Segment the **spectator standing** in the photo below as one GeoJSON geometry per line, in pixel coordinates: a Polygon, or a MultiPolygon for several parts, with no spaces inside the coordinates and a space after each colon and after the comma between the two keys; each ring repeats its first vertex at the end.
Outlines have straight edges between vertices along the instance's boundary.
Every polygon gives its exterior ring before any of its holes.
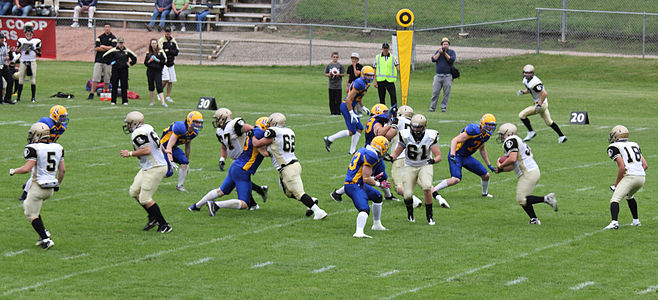
{"type": "Polygon", "coordinates": [[[6,43],[6,38],[4,34],[0,33],[0,74],[2,78],[0,81],[4,83],[2,89],[4,89],[4,100],[0,99],[0,104],[6,103],[11,104],[16,104],[11,100],[13,81],[13,68],[10,67],[12,53],[6,43]]]}
{"type": "Polygon", "coordinates": [[[433,89],[429,112],[434,112],[436,108],[441,89],[443,89],[443,98],[441,104],[441,111],[446,113],[450,94],[451,87],[453,79],[451,73],[451,69],[456,59],[456,52],[450,49],[449,50],[450,42],[448,38],[444,37],[441,42],[441,46],[430,59],[436,64],[436,73],[433,80],[433,89]]]}
{"type": "MultiPolygon", "coordinates": [[[[170,20],[180,20],[185,21],[190,12],[189,8],[189,0],[173,0],[172,5],[172,9],[170,13],[170,20]]],[[[180,31],[186,32],[185,23],[181,23],[181,27],[180,31]]],[[[175,24],[172,24],[173,30],[175,30],[175,24]]]]}
{"type": "Polygon", "coordinates": [[[121,89],[122,103],[127,106],[128,102],[127,92],[129,87],[128,83],[129,67],[136,64],[137,58],[134,52],[125,47],[123,38],[119,37],[117,40],[117,46],[107,51],[103,56],[104,61],[112,66],[111,79],[112,91],[111,106],[116,104],[119,83],[120,81],[121,89]]]}
{"type": "Polygon", "coordinates": [[[162,31],[165,25],[166,16],[170,14],[172,7],[172,0],[155,0],[155,8],[153,12],[151,20],[146,26],[146,27],[149,32],[153,30],[153,27],[158,16],[160,16],[160,24],[156,27],[158,31],[162,31]]]}
{"type": "Polygon", "coordinates": [[[34,0],[14,0],[14,5],[12,9],[12,15],[21,16],[28,16],[28,15],[33,8],[34,8],[35,2],[34,0]]]}
{"type": "Polygon", "coordinates": [[[397,108],[397,103],[395,83],[399,69],[399,62],[397,57],[390,53],[390,45],[387,43],[383,43],[382,48],[382,52],[375,57],[375,64],[372,66],[376,69],[375,76],[375,81],[374,85],[378,90],[379,100],[380,104],[386,104],[385,101],[386,93],[388,90],[391,102],[390,109],[397,108]]]}
{"type": "Polygon", "coordinates": [[[328,89],[329,87],[329,104],[331,115],[340,115],[340,107],[342,92],[342,78],[345,74],[345,70],[343,66],[338,61],[339,56],[338,52],[333,52],[331,56],[332,61],[326,65],[324,72],[325,76],[329,78],[328,89]]]}
{"type": "Polygon", "coordinates": [[[360,57],[358,53],[355,52],[351,54],[351,62],[352,62],[350,66],[348,66],[346,73],[347,77],[346,84],[346,90],[348,90],[350,85],[356,78],[360,77],[361,73],[361,69],[364,67],[359,63],[358,62],[360,57]]]}
{"type": "Polygon", "coordinates": [[[75,28],[79,28],[79,16],[81,12],[88,11],[88,28],[93,28],[93,22],[92,22],[96,8],[97,4],[97,0],[79,0],[74,10],[73,21],[71,27],[75,28]]]}
{"type": "Polygon", "coordinates": [[[103,61],[103,55],[109,50],[117,46],[117,38],[111,33],[111,24],[107,23],[104,26],[104,32],[97,37],[95,44],[95,60],[92,78],[91,90],[87,100],[93,100],[96,89],[102,77],[105,84],[105,88],[109,88],[108,86],[112,73],[112,67],[103,61]]]}
{"type": "Polygon", "coordinates": [[[12,7],[14,3],[14,1],[10,0],[0,0],[0,15],[7,15],[8,12],[10,12],[12,7]]]}
{"type": "Polygon", "coordinates": [[[157,94],[162,106],[167,107],[163,94],[162,77],[163,68],[166,62],[166,56],[163,50],[158,45],[158,41],[152,38],[149,45],[149,50],[145,57],[144,64],[147,68],[146,72],[149,92],[151,100],[150,106],[154,105],[154,91],[157,90],[157,94]]]}
{"type": "Polygon", "coordinates": [[[158,44],[159,48],[163,50],[166,56],[166,62],[162,70],[162,80],[163,88],[166,87],[167,94],[166,99],[169,102],[174,102],[172,98],[170,97],[173,83],[177,81],[176,76],[174,65],[174,61],[179,52],[176,40],[171,36],[172,29],[168,26],[165,30],[165,35],[158,40],[158,44]]]}

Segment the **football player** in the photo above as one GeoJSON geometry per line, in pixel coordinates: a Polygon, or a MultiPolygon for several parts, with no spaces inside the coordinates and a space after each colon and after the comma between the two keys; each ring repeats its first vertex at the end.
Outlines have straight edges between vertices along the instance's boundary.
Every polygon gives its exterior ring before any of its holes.
{"type": "MultiPolygon", "coordinates": [[[[220,171],[224,171],[226,157],[229,156],[233,160],[237,159],[239,155],[243,152],[243,148],[247,134],[245,134],[254,129],[253,125],[247,124],[241,117],[233,118],[232,113],[228,108],[219,108],[214,114],[214,120],[213,125],[216,129],[216,136],[221,145],[220,153],[219,167],[220,171]]],[[[265,203],[267,200],[268,185],[261,186],[252,182],[252,190],[259,194],[265,203]]],[[[252,204],[249,210],[254,210],[260,208],[252,196],[252,204]]]]}
{"type": "Polygon", "coordinates": [[[518,176],[518,180],[516,190],[516,201],[519,203],[530,218],[529,224],[541,224],[534,211],[533,205],[539,203],[545,203],[553,207],[554,211],[558,210],[556,198],[554,193],[550,193],[544,196],[538,196],[530,195],[535,188],[540,177],[540,171],[531,151],[531,148],[517,136],[517,128],[514,124],[508,123],[501,125],[498,131],[498,141],[502,142],[504,155],[507,157],[504,161],[498,161],[496,171],[496,173],[505,172],[514,170],[518,176]]]}
{"type": "MultiPolygon", "coordinates": [[[[49,129],[48,143],[56,143],[57,141],[66,130],[67,128],[67,123],[69,122],[68,111],[64,106],[60,105],[55,105],[50,108],[49,116],[40,118],[38,121],[47,125],[49,129]]],[[[19,199],[20,201],[24,201],[26,198],[32,181],[30,178],[23,186],[23,192],[19,199]]]]}
{"type": "Polygon", "coordinates": [[[373,187],[390,187],[390,183],[385,180],[381,181],[377,176],[373,176],[373,167],[378,163],[383,163],[382,159],[389,147],[389,141],[384,137],[378,136],[373,139],[371,144],[357,150],[352,157],[347,172],[345,179],[345,192],[352,200],[356,208],[359,212],[356,221],[356,230],[352,237],[361,238],[371,238],[371,236],[365,234],[364,230],[370,211],[368,200],[373,201],[373,225],[370,229],[379,231],[384,230],[388,230],[381,224],[382,201],[383,199],[380,193],[373,187]]]}
{"type": "Polygon", "coordinates": [[[621,125],[616,125],[611,131],[609,137],[610,144],[607,149],[608,156],[617,164],[618,169],[615,184],[609,187],[613,192],[610,202],[610,208],[612,221],[603,229],[619,229],[618,217],[619,209],[619,203],[623,197],[625,197],[632,215],[633,220],[630,226],[641,226],[638,215],[637,204],[634,195],[644,185],[646,175],[645,170],[649,167],[641,152],[639,145],[628,140],[629,132],[625,126],[621,125]]]}
{"type": "Polygon", "coordinates": [[[26,199],[23,204],[24,214],[31,224],[34,229],[39,235],[39,239],[36,244],[44,249],[48,249],[54,246],[54,242],[50,239],[50,234],[45,228],[40,215],[40,210],[44,200],[52,196],[54,191],[58,191],[65,174],[64,154],[64,150],[62,146],[56,143],[50,143],[50,130],[46,124],[38,122],[31,126],[28,132],[28,144],[25,148],[24,155],[26,162],[24,165],[18,168],[9,170],[9,175],[31,173],[33,174],[30,179],[34,184],[30,184],[30,189],[26,199]]]}
{"type": "Polygon", "coordinates": [[[31,96],[32,94],[31,102],[36,102],[35,98],[36,90],[36,75],[37,69],[36,56],[41,57],[41,40],[33,37],[34,33],[34,22],[26,22],[24,26],[24,31],[25,37],[17,39],[17,51],[20,52],[20,62],[17,80],[18,84],[17,95],[17,101],[20,101],[21,95],[22,93],[24,80],[26,76],[30,76],[31,90],[31,96]]]}
{"type": "Polygon", "coordinates": [[[438,191],[445,188],[452,186],[460,182],[462,178],[462,167],[481,177],[482,197],[494,197],[488,191],[490,174],[481,162],[471,156],[478,150],[485,163],[492,172],[496,170],[491,164],[484,144],[489,140],[496,127],[496,119],[493,114],[487,113],[480,120],[480,124],[475,123],[471,123],[462,129],[461,133],[451,140],[449,152],[449,166],[451,177],[442,181],[434,187],[433,196],[438,200],[439,196],[438,191]]]}
{"type": "Polygon", "coordinates": [[[330,136],[324,136],[325,147],[328,152],[331,151],[330,147],[333,142],[337,139],[351,136],[350,155],[355,153],[357,145],[363,126],[354,109],[359,105],[363,106],[362,98],[366,95],[368,89],[374,77],[375,73],[373,68],[369,66],[365,66],[361,71],[361,76],[352,82],[348,88],[347,95],[342,102],[340,106],[340,110],[344,118],[347,128],[346,130],[342,130],[330,136]]]}
{"type": "Polygon", "coordinates": [[[123,130],[125,134],[131,134],[131,138],[134,151],[124,150],[120,150],[120,156],[125,158],[134,157],[138,157],[141,168],[134,178],[133,182],[129,189],[130,196],[136,199],[141,206],[145,209],[148,214],[149,221],[143,230],[147,231],[159,224],[158,233],[167,233],[173,230],[164,218],[158,205],[152,198],[157,190],[160,183],[167,172],[167,164],[166,159],[161,149],[161,144],[160,139],[151,125],[144,123],[144,116],[141,112],[135,111],[129,112],[124,120],[123,130]]]}
{"type": "MultiPolygon", "coordinates": [[[[433,165],[441,161],[441,152],[438,145],[439,135],[438,131],[430,129],[426,129],[427,120],[425,116],[421,114],[416,114],[411,119],[411,128],[401,130],[399,136],[399,142],[392,155],[393,160],[397,159],[404,150],[405,155],[403,176],[404,196],[404,200],[410,222],[415,222],[412,197],[416,183],[420,186],[423,191],[426,211],[426,217],[429,225],[436,225],[433,218],[432,195],[433,165]]],[[[441,206],[449,207],[447,203],[440,195],[439,202],[441,206]]]]}
{"type": "Polygon", "coordinates": [[[268,127],[269,117],[262,117],[257,120],[253,130],[249,132],[243,148],[244,150],[230,166],[227,176],[219,188],[211,190],[199,201],[193,204],[189,207],[189,211],[199,211],[201,207],[207,203],[210,216],[215,216],[217,210],[221,208],[243,209],[247,209],[252,201],[251,192],[251,176],[255,174],[263,159],[262,151],[266,151],[254,146],[254,139],[261,139],[268,127]],[[238,198],[234,199],[214,202],[214,199],[230,194],[235,187],[238,198]]]}
{"type": "Polygon", "coordinates": [[[533,129],[527,117],[532,115],[539,114],[547,126],[551,127],[558,135],[558,142],[562,143],[566,142],[567,138],[562,132],[559,127],[551,118],[548,108],[548,104],[547,93],[541,80],[534,75],[535,70],[533,65],[528,64],[523,67],[523,83],[526,88],[525,90],[519,90],[516,95],[531,94],[533,99],[534,105],[529,106],[519,113],[519,117],[528,130],[527,136],[522,141],[529,141],[536,136],[536,132],[533,129]]]}
{"type": "Polygon", "coordinates": [[[191,151],[191,141],[198,136],[199,131],[203,129],[203,117],[201,113],[197,111],[193,111],[188,113],[185,121],[175,121],[163,131],[161,140],[163,152],[165,153],[167,158],[170,163],[176,163],[180,165],[178,172],[178,182],[176,188],[179,191],[186,191],[183,185],[186,176],[189,172],[189,159],[191,151]],[[181,145],[185,145],[185,151],[181,150],[178,146],[181,145]]]}
{"type": "Polygon", "coordinates": [[[286,127],[286,117],[280,113],[273,113],[269,118],[269,127],[265,132],[262,139],[254,140],[254,147],[267,147],[267,151],[274,167],[279,173],[279,183],[287,197],[296,199],[304,204],[311,212],[306,215],[314,214],[314,220],[324,219],[328,214],[319,207],[312,197],[305,193],[301,176],[302,168],[295,154],[295,134],[293,130],[286,127]]]}

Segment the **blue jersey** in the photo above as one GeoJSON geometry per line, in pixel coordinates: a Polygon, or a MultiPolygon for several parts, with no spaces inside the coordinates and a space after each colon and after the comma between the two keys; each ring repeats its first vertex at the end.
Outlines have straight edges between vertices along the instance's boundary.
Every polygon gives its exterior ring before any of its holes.
{"type": "Polygon", "coordinates": [[[198,135],[198,129],[193,129],[192,131],[188,131],[186,126],[185,121],[175,121],[168,127],[164,130],[162,134],[161,141],[162,145],[166,148],[171,137],[173,133],[177,138],[175,145],[173,147],[183,144],[187,144],[198,135]]]}
{"type": "MultiPolygon", "coordinates": [[[[352,99],[352,105],[353,109],[355,107],[357,102],[361,100],[366,93],[370,85],[371,84],[366,82],[362,79],[364,78],[359,77],[350,84],[347,91],[348,96],[351,91],[356,90],[357,92],[356,96],[352,99]]],[[[346,95],[346,98],[342,100],[344,102],[347,97],[346,95]]]]}
{"type": "MultiPolygon", "coordinates": [[[[251,138],[247,137],[243,147],[243,151],[233,163],[232,165],[235,165],[252,174],[253,175],[256,171],[263,159],[263,156],[259,153],[257,149],[253,147],[253,143],[251,138]]],[[[262,139],[265,132],[256,126],[253,130],[254,136],[258,139],[262,139]]]]}
{"type": "Polygon", "coordinates": [[[356,184],[363,185],[362,171],[364,166],[367,166],[373,168],[381,160],[375,151],[365,147],[361,147],[354,154],[350,163],[348,167],[347,174],[345,180],[345,184],[356,184]]]}
{"type": "Polygon", "coordinates": [[[50,117],[44,117],[40,119],[37,121],[46,124],[50,129],[50,136],[48,142],[51,143],[56,143],[59,138],[66,130],[67,128],[65,123],[56,124],[50,117]]]}
{"type": "Polygon", "coordinates": [[[379,114],[381,115],[375,115],[370,117],[367,122],[365,128],[365,144],[366,146],[370,144],[372,140],[376,136],[374,132],[374,124],[379,123],[383,126],[389,122],[388,115],[384,114],[379,114]]]}
{"type": "Polygon", "coordinates": [[[465,142],[457,144],[455,154],[459,156],[466,157],[470,156],[484,145],[484,143],[488,141],[491,136],[488,132],[482,132],[479,125],[475,123],[471,123],[464,127],[461,132],[465,132],[469,136],[465,142]]]}

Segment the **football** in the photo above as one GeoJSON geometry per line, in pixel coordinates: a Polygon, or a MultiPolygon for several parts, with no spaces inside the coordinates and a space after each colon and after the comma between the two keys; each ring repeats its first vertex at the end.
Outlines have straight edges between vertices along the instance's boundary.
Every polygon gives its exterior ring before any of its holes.
{"type": "Polygon", "coordinates": [[[335,67],[334,67],[332,68],[331,68],[329,72],[332,76],[332,77],[337,75],[339,74],[339,70],[335,67]]]}
{"type": "Polygon", "coordinates": [[[502,164],[506,159],[507,161],[508,156],[504,155],[500,157],[499,156],[498,163],[502,164]]]}

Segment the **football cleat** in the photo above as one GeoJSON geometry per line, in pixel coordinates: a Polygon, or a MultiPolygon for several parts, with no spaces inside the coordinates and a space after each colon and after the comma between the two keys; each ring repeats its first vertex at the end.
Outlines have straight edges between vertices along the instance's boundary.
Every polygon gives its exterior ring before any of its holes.
{"type": "MultiPolygon", "coordinates": [[[[41,246],[43,242],[43,240],[39,239],[36,243],[35,245],[37,246],[41,246]]],[[[51,236],[50,232],[46,229],[45,230],[45,231],[47,238],[50,238],[51,236]]]]}
{"type": "Polygon", "coordinates": [[[171,97],[167,96],[169,97],[166,97],[166,101],[168,102],[173,103],[174,101],[171,97]]]}
{"type": "Polygon", "coordinates": [[[446,200],[440,195],[437,194],[437,196],[435,198],[439,203],[440,206],[444,208],[450,208],[450,206],[446,200]]]}
{"type": "Polygon", "coordinates": [[[633,222],[629,225],[632,226],[642,226],[641,222],[638,220],[633,220],[633,222]]]}
{"type": "Polygon", "coordinates": [[[209,215],[214,217],[216,213],[217,207],[216,209],[215,202],[213,201],[208,201],[207,204],[209,212],[209,215]]]}
{"type": "Polygon", "coordinates": [[[373,224],[371,228],[373,230],[380,231],[384,231],[389,230],[383,226],[380,222],[373,224]]]}
{"type": "Polygon", "coordinates": [[[252,211],[255,210],[259,210],[260,208],[258,204],[256,204],[254,205],[249,207],[248,210],[252,211]]]}
{"type": "Polygon", "coordinates": [[[326,218],[327,214],[328,215],[325,210],[320,209],[320,210],[317,214],[316,212],[313,219],[316,220],[320,220],[326,218]]]}
{"type": "Polygon", "coordinates": [[[392,195],[389,197],[384,197],[385,200],[389,200],[393,201],[400,202],[401,200],[397,198],[392,195]]]}
{"type": "Polygon", "coordinates": [[[560,136],[558,139],[558,143],[563,143],[567,141],[567,137],[565,136],[560,136]]]}
{"type": "Polygon", "coordinates": [[[187,192],[187,190],[183,187],[185,186],[179,185],[181,186],[176,186],[176,190],[179,191],[183,192],[187,192]]]}
{"type": "Polygon", "coordinates": [[[193,204],[189,207],[188,208],[189,211],[201,211],[199,210],[201,209],[196,207],[196,203],[193,204]]]}
{"type": "Polygon", "coordinates": [[[432,217],[428,218],[428,225],[433,226],[436,224],[432,217]]]}
{"type": "Polygon", "coordinates": [[[614,220],[610,222],[610,224],[605,227],[604,226],[604,230],[614,229],[618,229],[619,228],[619,224],[618,221],[614,221],[614,220]]]}
{"type": "Polygon", "coordinates": [[[331,151],[330,147],[332,143],[333,142],[329,141],[328,136],[326,136],[322,139],[324,139],[325,145],[325,149],[329,152],[331,151]]]}
{"type": "Polygon", "coordinates": [[[554,211],[558,212],[558,208],[556,198],[554,193],[550,193],[545,196],[544,197],[544,202],[553,207],[554,211]]]}
{"type": "Polygon", "coordinates": [[[534,131],[529,131],[526,136],[523,140],[525,143],[525,141],[529,141],[535,137],[536,136],[536,132],[534,131]]]}
{"type": "Polygon", "coordinates": [[[157,233],[167,233],[172,231],[174,229],[168,224],[163,224],[165,225],[160,225],[157,231],[159,232],[157,233]]]}
{"type": "Polygon", "coordinates": [[[529,222],[529,224],[535,224],[540,225],[541,223],[539,219],[537,218],[531,218],[529,222]]]}
{"type": "Polygon", "coordinates": [[[261,196],[263,200],[263,202],[265,202],[267,201],[268,193],[268,187],[267,185],[263,185],[262,187],[261,185],[262,192],[261,196]]]}
{"type": "Polygon", "coordinates": [[[360,232],[362,233],[355,233],[354,232],[353,237],[358,238],[372,238],[371,236],[364,234],[366,233],[360,232]]]}
{"type": "Polygon", "coordinates": [[[486,193],[488,194],[482,194],[482,197],[493,198],[494,196],[490,194],[486,193]]]}
{"type": "MultiPolygon", "coordinates": [[[[307,218],[308,217],[310,216],[314,213],[312,209],[308,208],[307,209],[307,210],[305,214],[307,218]]],[[[313,200],[315,205],[319,204],[318,203],[318,199],[313,197],[312,200],[313,200]]]]}
{"type": "Polygon", "coordinates": [[[151,229],[157,225],[159,225],[158,221],[154,219],[149,219],[149,220],[145,226],[142,230],[145,231],[147,231],[151,229]]]}
{"type": "Polygon", "coordinates": [[[46,238],[41,241],[41,245],[42,249],[47,250],[55,245],[55,244],[50,238],[46,238]]]}
{"type": "Polygon", "coordinates": [[[337,193],[336,190],[334,191],[330,194],[330,196],[334,201],[338,202],[342,202],[342,195],[337,193]]]}
{"type": "Polygon", "coordinates": [[[407,220],[410,222],[414,223],[415,221],[415,219],[413,215],[408,215],[407,220]]]}

